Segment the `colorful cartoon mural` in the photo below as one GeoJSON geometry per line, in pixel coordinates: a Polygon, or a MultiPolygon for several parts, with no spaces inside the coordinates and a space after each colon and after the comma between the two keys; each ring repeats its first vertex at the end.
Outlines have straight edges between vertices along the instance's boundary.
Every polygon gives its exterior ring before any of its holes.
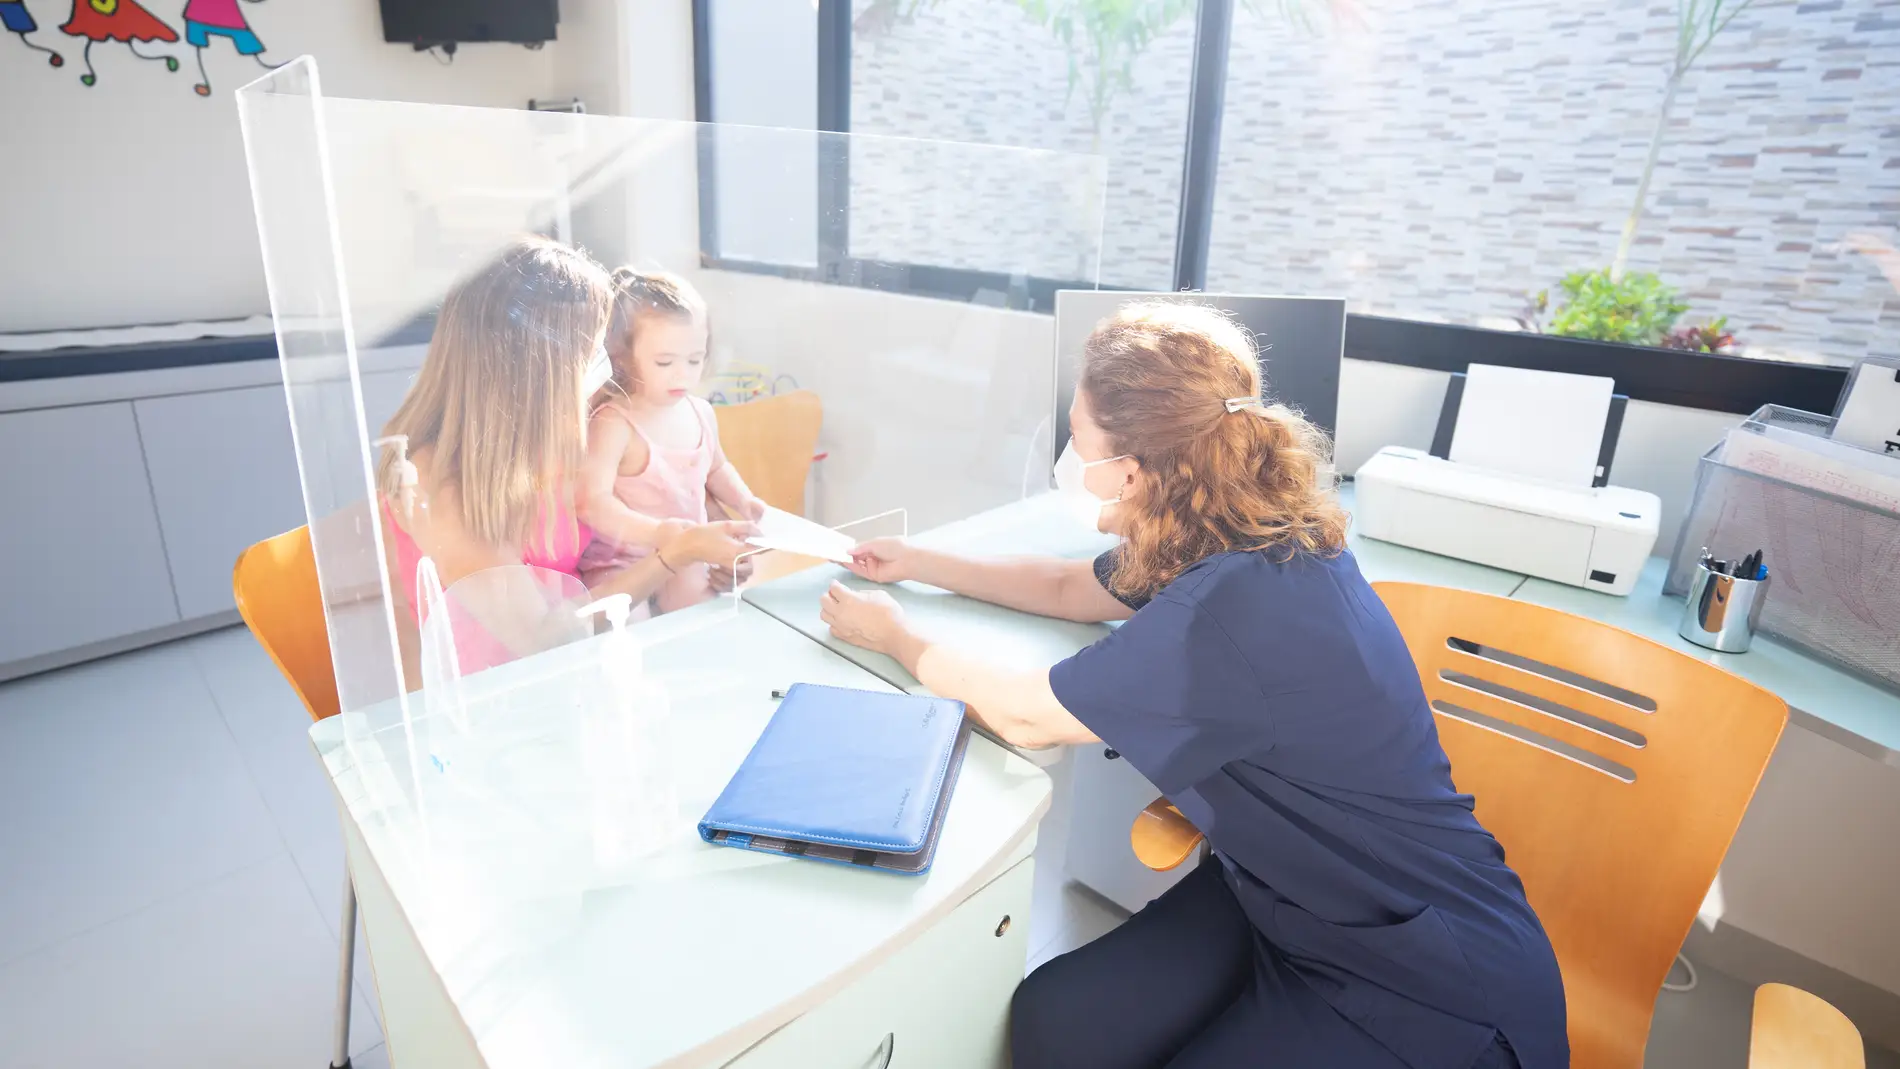
{"type": "Polygon", "coordinates": [[[71,17],[61,28],[64,33],[87,40],[81,57],[86,70],[79,80],[88,87],[96,85],[97,77],[89,57],[94,43],[113,41],[124,42],[133,55],[141,59],[164,63],[169,72],[178,70],[178,60],[173,56],[148,54],[138,51],[138,43],[156,41],[174,43],[178,41],[177,32],[133,0],[74,0],[71,17]]]}
{"type": "MultiPolygon", "coordinates": [[[[251,28],[242,11],[240,0],[188,0],[183,13],[187,42],[195,49],[200,79],[193,89],[199,96],[208,96],[211,92],[210,80],[204,65],[204,52],[214,35],[229,39],[239,56],[252,57],[264,69],[273,69],[280,65],[265,61],[261,55],[267,49],[251,28]]],[[[244,0],[255,4],[263,0],[244,0]]]]}
{"type": "Polygon", "coordinates": [[[37,24],[21,0],[0,0],[0,28],[19,37],[22,43],[31,50],[45,54],[49,65],[56,68],[63,65],[64,58],[53,49],[28,40],[27,35],[37,31],[37,24]]]}

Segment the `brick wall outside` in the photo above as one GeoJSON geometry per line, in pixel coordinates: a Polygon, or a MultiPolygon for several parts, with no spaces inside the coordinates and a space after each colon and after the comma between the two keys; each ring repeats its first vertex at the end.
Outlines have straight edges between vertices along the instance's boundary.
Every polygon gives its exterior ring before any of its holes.
{"type": "MultiPolygon", "coordinates": [[[[1570,270],[1607,266],[1635,192],[1675,38],[1672,0],[1489,0],[1360,0],[1363,25],[1301,29],[1263,0],[1258,14],[1243,5],[1234,26],[1208,282],[1211,290],[1345,294],[1356,311],[1497,326],[1570,270]]],[[[1688,75],[1676,100],[1631,264],[1678,287],[1692,307],[1684,323],[1724,316],[1752,355],[1840,362],[1900,350],[1900,296],[1871,258],[1839,247],[1850,234],[1870,233],[1900,247],[1900,0],[1759,0],[1733,22],[1688,75]]],[[[1184,18],[1143,55],[1132,90],[1117,97],[1098,142],[1079,92],[1065,103],[1067,53],[1009,0],[937,0],[907,18],[886,19],[861,0],[851,76],[853,131],[1105,154],[1109,158],[1101,280],[1114,285],[1165,287],[1169,281],[1190,68],[1192,17],[1184,18]]],[[[1023,197],[1026,220],[1073,219],[1048,203],[1088,185],[1027,155],[1008,165],[975,156],[927,203],[879,194],[869,177],[854,176],[852,245],[862,255],[1061,276],[1086,260],[1092,241],[1072,222],[1047,241],[959,230],[953,222],[968,198],[1023,197]],[[1037,178],[1005,182],[1004,170],[1037,178]]]]}

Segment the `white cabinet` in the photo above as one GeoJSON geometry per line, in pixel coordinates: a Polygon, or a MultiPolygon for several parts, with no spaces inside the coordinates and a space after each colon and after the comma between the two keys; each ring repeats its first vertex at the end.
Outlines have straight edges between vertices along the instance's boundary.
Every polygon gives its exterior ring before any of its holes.
{"type": "Polygon", "coordinates": [[[731,1064],[734,1069],[998,1069],[1007,1065],[1007,1027],[1010,1000],[1025,971],[1034,861],[1026,858],[978,892],[909,945],[815,1009],[794,1020],[731,1064]]]}
{"type": "Polygon", "coordinates": [[[233,609],[231,575],[236,556],[248,545],[303,524],[305,513],[283,388],[268,386],[134,401],[151,487],[181,613],[187,620],[233,609]]]}
{"type": "Polygon", "coordinates": [[[1136,816],[1161,793],[1123,758],[1109,759],[1102,745],[1076,747],[1073,786],[1073,813],[1065,864],[1070,877],[1133,913],[1180,880],[1194,866],[1192,860],[1166,873],[1150,870],[1134,856],[1129,834],[1136,816]]]}
{"type": "Polygon", "coordinates": [[[122,402],[0,414],[0,558],[0,665],[95,643],[177,622],[181,617],[170,582],[163,541],[146,476],[132,404],[122,402]]]}

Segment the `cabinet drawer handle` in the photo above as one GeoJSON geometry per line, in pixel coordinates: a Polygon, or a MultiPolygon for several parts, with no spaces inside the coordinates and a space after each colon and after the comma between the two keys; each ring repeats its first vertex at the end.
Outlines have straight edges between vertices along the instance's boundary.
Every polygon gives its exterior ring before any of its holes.
{"type": "Polygon", "coordinates": [[[863,1065],[863,1069],[889,1069],[894,1053],[894,1033],[887,1033],[877,1049],[863,1065]]]}

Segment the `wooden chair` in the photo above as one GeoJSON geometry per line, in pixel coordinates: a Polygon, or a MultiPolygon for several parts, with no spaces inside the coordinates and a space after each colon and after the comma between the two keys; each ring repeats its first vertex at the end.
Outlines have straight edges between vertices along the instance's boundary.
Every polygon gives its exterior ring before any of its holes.
{"type": "Polygon", "coordinates": [[[1754,1001],[1748,1069],[1865,1069],[1865,1048],[1858,1030],[1838,1009],[1807,991],[1772,982],[1758,987],[1754,1001]]]}
{"type": "Polygon", "coordinates": [[[809,390],[801,390],[739,404],[714,406],[721,445],[728,459],[755,494],[774,507],[799,516],[804,514],[806,486],[822,426],[823,410],[819,395],[809,390]]]}
{"type": "MultiPolygon", "coordinates": [[[[1565,982],[1573,1063],[1578,1069],[1639,1069],[1658,991],[1709,887],[1787,720],[1786,706],[1777,696],[1724,671],[1609,625],[1525,602],[1447,588],[1384,582],[1375,586],[1404,635],[1434,709],[1457,788],[1475,796],[1477,816],[1503,845],[1555,947],[1565,982]]],[[[1182,860],[1199,839],[1191,828],[1143,829],[1143,823],[1171,819],[1151,805],[1131,831],[1131,843],[1145,864],[1182,860]]]]}
{"type": "MultiPolygon", "coordinates": [[[[242,619],[316,721],[341,712],[321,592],[308,527],[301,527],[250,546],[239,555],[233,571],[233,593],[242,619]]],[[[331,1064],[334,1069],[349,1067],[349,1036],[356,922],[356,896],[346,865],[343,899],[334,1042],[331,1064]]]]}

